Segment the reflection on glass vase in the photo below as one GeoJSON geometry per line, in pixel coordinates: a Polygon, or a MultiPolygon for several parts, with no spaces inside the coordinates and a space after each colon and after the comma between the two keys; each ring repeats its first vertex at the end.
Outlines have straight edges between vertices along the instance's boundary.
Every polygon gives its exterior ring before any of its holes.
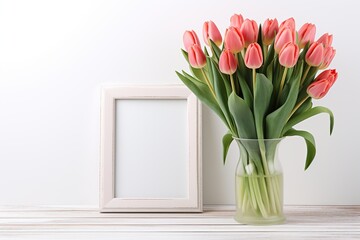
{"type": "Polygon", "coordinates": [[[277,151],[279,144],[282,139],[243,139],[235,138],[240,151],[240,158],[236,170],[236,211],[235,220],[241,223],[254,225],[277,224],[284,222],[285,218],[283,214],[283,176],[281,166],[277,156],[277,151]]]}

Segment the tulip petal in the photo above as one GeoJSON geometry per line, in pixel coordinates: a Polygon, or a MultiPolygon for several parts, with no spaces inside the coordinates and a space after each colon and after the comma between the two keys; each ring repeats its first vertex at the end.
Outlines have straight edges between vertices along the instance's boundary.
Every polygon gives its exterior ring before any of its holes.
{"type": "Polygon", "coordinates": [[[246,66],[251,69],[255,69],[260,68],[263,63],[262,49],[258,43],[251,43],[247,49],[245,55],[244,61],[246,66]]]}
{"type": "Polygon", "coordinates": [[[249,44],[256,42],[258,37],[258,26],[256,22],[254,20],[246,19],[241,26],[240,31],[244,38],[245,43],[245,47],[249,46],[249,44]]]}
{"type": "Polygon", "coordinates": [[[322,79],[322,80],[317,81],[312,84],[308,87],[307,91],[309,95],[310,96],[315,99],[319,99],[325,96],[329,89],[329,83],[326,79],[322,79]]]}
{"type": "Polygon", "coordinates": [[[305,56],[306,63],[311,66],[317,67],[321,65],[324,59],[324,47],[321,43],[315,42],[311,44],[305,56]]]}
{"type": "Polygon", "coordinates": [[[235,57],[230,51],[231,50],[225,49],[221,54],[219,60],[219,68],[222,73],[230,75],[234,73],[236,73],[235,72],[237,68],[237,61],[235,57]]]}

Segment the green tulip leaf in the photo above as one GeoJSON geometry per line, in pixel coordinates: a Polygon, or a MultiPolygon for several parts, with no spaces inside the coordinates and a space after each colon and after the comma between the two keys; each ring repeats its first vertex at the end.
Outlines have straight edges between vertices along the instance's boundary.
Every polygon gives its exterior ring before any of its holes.
{"type": "Polygon", "coordinates": [[[303,49],[303,50],[299,56],[298,60],[304,60],[305,58],[305,56],[310,46],[310,42],[308,42],[303,49]]]}
{"type": "Polygon", "coordinates": [[[204,82],[203,82],[197,78],[189,74],[184,71],[182,71],[182,74],[187,78],[194,82],[196,82],[200,84],[204,84],[204,82]]]}
{"type": "MultiPolygon", "coordinates": [[[[231,85],[230,82],[230,76],[221,72],[218,67],[218,66],[213,59],[208,60],[211,61],[212,61],[213,65],[211,66],[216,68],[215,69],[220,77],[221,77],[222,81],[223,82],[221,82],[223,86],[221,87],[225,87],[226,95],[227,96],[229,96],[232,91],[231,85]]],[[[214,82],[214,75],[213,77],[212,75],[213,79],[212,81],[214,82]]]]}
{"type": "Polygon", "coordinates": [[[330,121],[330,135],[331,135],[333,130],[334,124],[334,116],[331,110],[325,107],[319,106],[317,106],[306,111],[291,118],[287,123],[284,128],[283,132],[287,132],[289,130],[294,126],[299,123],[309,118],[321,113],[326,113],[329,115],[330,121]]]}
{"type": "Polygon", "coordinates": [[[296,103],[298,95],[300,81],[300,77],[302,72],[302,64],[298,66],[301,69],[295,69],[297,74],[294,78],[289,81],[290,89],[286,100],[283,105],[273,112],[266,116],[266,138],[277,138],[281,137],[281,134],[286,123],[296,103]]]}
{"type": "Polygon", "coordinates": [[[263,42],[262,35],[262,27],[260,23],[258,30],[258,37],[257,42],[260,46],[262,50],[262,56],[264,56],[263,42]]]}
{"type": "Polygon", "coordinates": [[[263,65],[266,66],[266,74],[269,80],[272,82],[273,76],[273,68],[274,60],[273,60],[267,65],[263,65]]]}
{"type": "Polygon", "coordinates": [[[228,103],[230,112],[233,117],[238,132],[238,136],[242,138],[251,139],[255,139],[256,137],[256,133],[253,114],[246,102],[241,98],[237,96],[235,92],[232,92],[229,97],[228,103]]]}
{"type": "MultiPolygon", "coordinates": [[[[272,67],[275,53],[274,46],[274,40],[273,43],[270,45],[267,56],[266,55],[265,61],[263,67],[264,70],[262,71],[268,73],[269,69],[270,66],[272,70],[272,67]]],[[[268,74],[267,76],[269,77],[268,74]]]]}
{"type": "Polygon", "coordinates": [[[288,68],[287,74],[286,76],[286,80],[284,81],[288,82],[292,80],[294,78],[293,75],[295,76],[296,74],[294,66],[293,68],[288,68]]]}
{"type": "Polygon", "coordinates": [[[253,105],[253,96],[249,86],[246,81],[243,75],[240,74],[240,71],[237,71],[236,73],[238,81],[239,81],[240,87],[243,97],[243,98],[250,108],[252,109],[253,105]]]}
{"type": "Polygon", "coordinates": [[[218,62],[222,51],[221,50],[210,38],[209,40],[211,44],[211,47],[213,55],[214,59],[215,57],[215,62],[218,62]]]}
{"type": "Polygon", "coordinates": [[[305,165],[304,171],[305,169],[306,171],[311,164],[316,154],[316,151],[315,140],[312,134],[306,131],[302,131],[293,129],[291,129],[287,131],[284,136],[298,136],[302,137],[305,141],[307,148],[307,153],[305,165]]]}
{"type": "MultiPolygon", "coordinates": [[[[280,92],[279,91],[280,83],[283,71],[282,72],[283,67],[280,65],[277,57],[275,57],[272,66],[273,64],[272,77],[272,81],[274,89],[272,90],[276,93],[280,92]]],[[[277,99],[277,94],[274,94],[274,99],[277,99]]]]}
{"type": "Polygon", "coordinates": [[[216,101],[212,95],[207,85],[203,83],[198,81],[194,81],[190,78],[189,78],[182,74],[176,71],[176,73],[182,82],[197,96],[199,100],[205,104],[217,114],[224,123],[228,126],[224,115],[219,107],[218,103],[216,101]]]}
{"type": "Polygon", "coordinates": [[[262,139],[264,138],[264,134],[263,130],[264,124],[264,117],[268,110],[270,103],[273,88],[272,84],[269,79],[267,79],[265,75],[257,73],[256,76],[256,84],[255,91],[253,112],[254,112],[256,130],[257,134],[257,138],[262,139]]]}
{"type": "Polygon", "coordinates": [[[307,93],[306,92],[307,88],[313,81],[317,72],[318,72],[318,68],[316,67],[311,67],[307,75],[306,76],[306,77],[302,86],[302,95],[303,93],[306,97],[307,93]]]}
{"type": "Polygon", "coordinates": [[[206,57],[207,59],[208,72],[207,73],[208,79],[211,85],[214,86],[214,80],[212,68],[211,61],[211,57],[208,56],[206,57]]]}
{"type": "MultiPolygon", "coordinates": [[[[221,77],[222,77],[224,85],[226,90],[227,95],[228,97],[231,93],[232,92],[230,76],[222,73],[220,72],[219,72],[221,77]]],[[[235,79],[235,74],[233,76],[235,79]]]]}
{"type": "Polygon", "coordinates": [[[298,60],[298,61],[295,67],[290,69],[289,69],[288,73],[289,74],[287,75],[291,77],[291,79],[296,79],[298,77],[300,78],[302,75],[304,65],[304,61],[302,60],[298,60]]]}
{"type": "Polygon", "coordinates": [[[289,95],[290,88],[290,86],[291,88],[290,83],[286,83],[284,86],[283,90],[278,102],[279,106],[283,105],[286,101],[289,95]]]}
{"type": "Polygon", "coordinates": [[[224,165],[226,163],[226,159],[228,152],[230,146],[233,140],[233,136],[231,132],[229,131],[223,136],[222,140],[223,148],[223,161],[224,165]]]}
{"type": "Polygon", "coordinates": [[[227,91],[225,85],[225,83],[216,64],[213,60],[209,60],[209,69],[211,69],[213,78],[214,85],[214,89],[216,96],[218,104],[224,115],[227,122],[227,126],[230,126],[230,130],[233,130],[232,126],[233,126],[232,118],[231,118],[228,105],[228,98],[227,91]]]}
{"type": "Polygon", "coordinates": [[[291,119],[308,110],[312,108],[313,104],[312,103],[312,99],[310,98],[308,98],[295,112],[292,116],[291,119]]]}
{"type": "Polygon", "coordinates": [[[296,103],[299,85],[299,81],[295,81],[292,85],[289,92],[288,97],[284,104],[279,108],[270,114],[266,117],[266,138],[279,138],[286,123],[288,118],[290,115],[296,103]]]}
{"type": "Polygon", "coordinates": [[[186,61],[189,63],[188,56],[188,52],[183,49],[181,49],[181,51],[186,61]]]}
{"type": "Polygon", "coordinates": [[[208,51],[206,46],[204,46],[203,50],[204,52],[206,57],[210,57],[210,55],[208,51]]]}

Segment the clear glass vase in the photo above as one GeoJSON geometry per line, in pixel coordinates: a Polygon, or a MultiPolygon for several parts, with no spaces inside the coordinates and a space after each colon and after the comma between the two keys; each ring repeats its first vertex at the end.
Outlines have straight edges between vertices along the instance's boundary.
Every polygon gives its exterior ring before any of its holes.
{"type": "Polygon", "coordinates": [[[282,139],[243,139],[235,138],[240,150],[240,158],[236,170],[236,211],[235,220],[240,223],[256,225],[277,224],[284,222],[285,218],[283,214],[283,176],[281,167],[277,153],[278,146],[282,139]]]}

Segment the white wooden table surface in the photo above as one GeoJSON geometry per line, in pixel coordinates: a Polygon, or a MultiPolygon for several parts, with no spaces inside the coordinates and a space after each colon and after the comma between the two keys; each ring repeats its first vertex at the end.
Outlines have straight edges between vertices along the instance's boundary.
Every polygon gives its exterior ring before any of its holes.
{"type": "Polygon", "coordinates": [[[285,239],[289,240],[296,239],[360,239],[360,206],[285,206],[285,212],[287,219],[286,224],[269,226],[249,226],[236,223],[233,219],[233,211],[207,211],[203,213],[188,214],[184,213],[148,214],[117,214],[109,213],[101,214],[95,209],[87,209],[79,210],[55,208],[40,208],[36,209],[26,208],[0,208],[0,239],[100,239],[104,240],[111,239],[154,239],[158,240],[165,239],[217,239],[221,240],[234,239],[273,239],[280,240],[285,239]]]}

